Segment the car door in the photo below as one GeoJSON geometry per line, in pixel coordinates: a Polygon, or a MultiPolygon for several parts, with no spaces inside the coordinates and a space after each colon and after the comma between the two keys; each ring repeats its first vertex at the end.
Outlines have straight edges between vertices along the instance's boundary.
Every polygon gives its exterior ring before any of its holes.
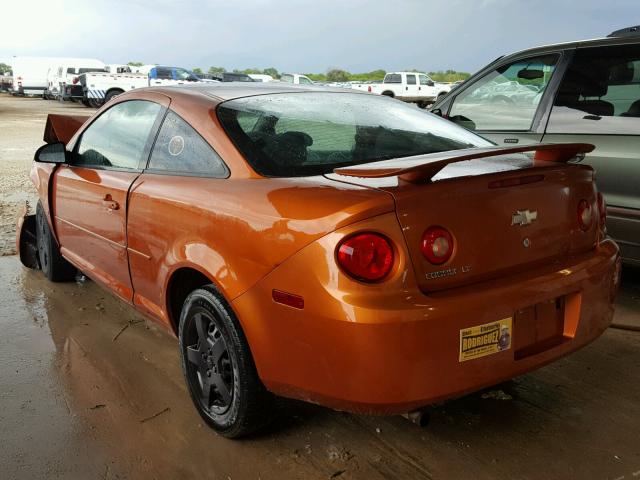
{"type": "Polygon", "coordinates": [[[409,101],[413,101],[417,100],[418,96],[418,88],[419,88],[417,80],[417,74],[406,74],[404,91],[402,95],[402,99],[409,101]]]}
{"type": "Polygon", "coordinates": [[[608,232],[620,245],[625,259],[640,263],[640,44],[623,45],[583,48],[577,50],[557,93],[543,140],[545,142],[582,142],[594,144],[596,149],[586,156],[585,162],[595,168],[598,187],[603,193],[608,206],[608,232]]]}
{"type": "Polygon", "coordinates": [[[436,97],[434,82],[430,80],[429,76],[422,74],[418,76],[419,80],[419,84],[418,88],[420,97],[423,98],[431,99],[436,97]],[[428,84],[431,83],[431,85],[428,84]]]}
{"type": "Polygon", "coordinates": [[[553,88],[548,88],[557,77],[556,72],[563,53],[557,52],[506,61],[495,66],[473,81],[458,88],[447,113],[449,119],[500,145],[540,143],[544,132],[545,106],[553,96],[553,88]]]}
{"type": "Polygon", "coordinates": [[[142,166],[146,161],[163,107],[160,103],[144,100],[131,100],[117,103],[97,117],[81,134],[74,146],[69,164],[62,165],[56,172],[53,187],[52,210],[62,254],[91,278],[105,285],[126,301],[132,301],[132,287],[129,274],[126,229],[127,203],[129,190],[133,182],[140,174],[142,166]]]}
{"type": "Polygon", "coordinates": [[[149,83],[151,86],[156,85],[162,85],[175,84],[172,69],[168,67],[155,67],[150,70],[149,76],[149,83]]]}

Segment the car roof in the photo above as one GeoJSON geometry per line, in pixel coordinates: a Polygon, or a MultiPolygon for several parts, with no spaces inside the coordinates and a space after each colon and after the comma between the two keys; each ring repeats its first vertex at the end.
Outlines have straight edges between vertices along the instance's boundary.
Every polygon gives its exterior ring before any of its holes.
{"type": "Polygon", "coordinates": [[[564,42],[554,44],[550,44],[529,48],[510,53],[499,58],[502,59],[524,55],[533,54],[540,54],[562,50],[591,47],[617,45],[623,45],[636,44],[640,43],[640,35],[638,36],[621,36],[601,38],[564,42]]]}
{"type": "MultiPolygon", "coordinates": [[[[322,92],[345,93],[368,94],[365,92],[354,91],[349,89],[337,88],[313,85],[296,85],[283,82],[230,82],[212,83],[205,82],[188,85],[166,86],[146,88],[144,90],[158,92],[173,98],[184,96],[191,96],[196,95],[208,97],[213,100],[224,101],[244,97],[263,95],[289,93],[314,92],[322,92]]],[[[142,91],[144,89],[137,89],[135,90],[142,91]]]]}

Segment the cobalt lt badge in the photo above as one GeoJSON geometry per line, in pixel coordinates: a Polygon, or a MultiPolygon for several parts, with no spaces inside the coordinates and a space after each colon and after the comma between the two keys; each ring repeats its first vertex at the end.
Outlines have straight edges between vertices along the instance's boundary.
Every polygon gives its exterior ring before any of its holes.
{"type": "Polygon", "coordinates": [[[523,210],[518,210],[514,215],[513,213],[511,225],[512,226],[516,225],[521,226],[529,225],[536,220],[538,215],[537,211],[523,210]]]}

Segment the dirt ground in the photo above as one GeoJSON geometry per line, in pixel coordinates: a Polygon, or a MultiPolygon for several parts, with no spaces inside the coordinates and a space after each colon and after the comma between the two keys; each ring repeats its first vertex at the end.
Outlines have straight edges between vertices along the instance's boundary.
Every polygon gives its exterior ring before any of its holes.
{"type": "MultiPolygon", "coordinates": [[[[640,332],[610,329],[590,346],[551,365],[500,386],[434,407],[429,426],[422,429],[399,417],[370,417],[351,415],[293,401],[283,402],[279,420],[267,433],[242,441],[230,441],[217,436],[203,424],[192,406],[180,372],[177,341],[88,280],[59,284],[47,283],[40,272],[23,269],[13,251],[13,221],[18,203],[33,196],[26,179],[33,151],[41,142],[46,114],[57,110],[91,112],[81,106],[0,96],[0,238],[5,241],[0,266],[0,479],[173,479],[177,478],[258,479],[640,479],[640,332]]],[[[640,325],[640,272],[626,267],[614,322],[628,326],[640,325]]]]}

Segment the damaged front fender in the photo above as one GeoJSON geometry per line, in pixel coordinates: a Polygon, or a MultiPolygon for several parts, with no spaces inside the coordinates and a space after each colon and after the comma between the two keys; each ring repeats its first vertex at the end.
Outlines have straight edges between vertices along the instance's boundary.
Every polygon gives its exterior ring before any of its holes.
{"type": "Polygon", "coordinates": [[[16,241],[16,245],[21,263],[26,267],[34,269],[40,268],[37,244],[36,227],[36,218],[35,214],[28,215],[28,205],[26,202],[17,218],[16,241]]]}

